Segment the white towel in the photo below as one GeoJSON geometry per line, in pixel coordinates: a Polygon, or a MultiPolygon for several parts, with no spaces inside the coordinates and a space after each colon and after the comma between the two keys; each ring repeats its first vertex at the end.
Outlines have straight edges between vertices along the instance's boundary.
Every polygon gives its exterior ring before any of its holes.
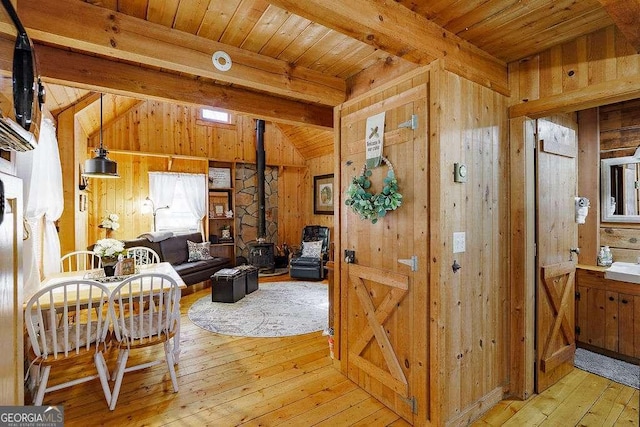
{"type": "Polygon", "coordinates": [[[170,231],[161,231],[157,232],[149,232],[141,234],[138,238],[146,238],[151,242],[157,242],[173,237],[174,233],[170,231]]]}

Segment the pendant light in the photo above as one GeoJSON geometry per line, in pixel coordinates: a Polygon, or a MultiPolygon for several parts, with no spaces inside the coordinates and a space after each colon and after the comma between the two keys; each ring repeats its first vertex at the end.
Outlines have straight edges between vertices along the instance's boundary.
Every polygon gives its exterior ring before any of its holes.
{"type": "Polygon", "coordinates": [[[102,133],[103,121],[103,93],[100,96],[100,135],[99,133],[100,143],[99,148],[95,149],[96,157],[86,160],[83,175],[89,178],[119,178],[117,171],[117,163],[114,161],[107,158],[108,151],[103,146],[103,137],[102,133]]]}

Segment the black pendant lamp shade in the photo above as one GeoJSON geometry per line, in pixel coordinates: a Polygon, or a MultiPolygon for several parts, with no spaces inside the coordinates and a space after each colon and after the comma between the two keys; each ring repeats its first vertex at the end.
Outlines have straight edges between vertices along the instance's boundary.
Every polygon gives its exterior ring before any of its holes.
{"type": "Polygon", "coordinates": [[[108,151],[103,147],[102,134],[102,93],[100,99],[100,146],[95,151],[96,157],[85,161],[84,171],[81,175],[91,178],[119,178],[117,171],[117,163],[114,161],[107,158],[108,151]]]}
{"type": "Polygon", "coordinates": [[[84,176],[92,178],[119,178],[117,171],[117,163],[114,161],[107,158],[107,151],[102,146],[95,150],[96,157],[86,160],[83,175],[84,176]]]}

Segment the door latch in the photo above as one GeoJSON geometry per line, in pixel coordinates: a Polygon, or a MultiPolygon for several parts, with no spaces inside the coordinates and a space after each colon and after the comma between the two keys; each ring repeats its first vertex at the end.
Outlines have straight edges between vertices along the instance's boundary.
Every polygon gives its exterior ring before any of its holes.
{"type": "Polygon", "coordinates": [[[351,263],[355,263],[355,250],[345,250],[345,263],[349,264],[351,263]]]}

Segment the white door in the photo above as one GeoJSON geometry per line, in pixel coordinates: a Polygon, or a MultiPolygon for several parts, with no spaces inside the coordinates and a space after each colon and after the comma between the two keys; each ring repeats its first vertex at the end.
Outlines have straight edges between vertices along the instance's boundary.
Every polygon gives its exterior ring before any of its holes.
{"type": "Polygon", "coordinates": [[[4,205],[4,212],[3,219],[0,225],[0,326],[0,342],[5,350],[0,360],[0,405],[24,405],[23,371],[23,354],[22,267],[22,249],[23,227],[22,202],[22,184],[20,179],[0,172],[0,181],[4,190],[2,201],[4,205]]]}

